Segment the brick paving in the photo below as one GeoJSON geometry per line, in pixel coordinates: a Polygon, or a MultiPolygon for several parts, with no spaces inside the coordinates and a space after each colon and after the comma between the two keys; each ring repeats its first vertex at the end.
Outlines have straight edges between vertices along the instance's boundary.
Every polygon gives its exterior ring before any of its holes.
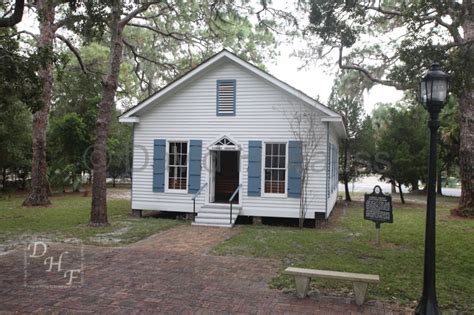
{"type": "Polygon", "coordinates": [[[44,264],[44,258],[50,256],[58,258],[61,251],[68,251],[63,262],[63,268],[80,268],[81,256],[80,246],[61,244],[51,244],[46,255],[40,258],[29,258],[24,249],[18,249],[0,257],[0,313],[74,313],[133,314],[137,313],[196,314],[382,314],[401,313],[380,302],[369,301],[360,308],[351,299],[320,296],[313,295],[305,299],[297,299],[294,295],[270,289],[268,284],[282,266],[277,260],[241,257],[227,257],[208,255],[210,247],[238,233],[238,229],[228,229],[197,227],[184,225],[158,234],[129,246],[112,248],[83,246],[83,284],[77,287],[80,279],[73,279],[73,287],[63,287],[68,277],[63,278],[63,272],[45,272],[49,263],[44,264]],[[25,273],[25,260],[28,264],[25,273]]]}

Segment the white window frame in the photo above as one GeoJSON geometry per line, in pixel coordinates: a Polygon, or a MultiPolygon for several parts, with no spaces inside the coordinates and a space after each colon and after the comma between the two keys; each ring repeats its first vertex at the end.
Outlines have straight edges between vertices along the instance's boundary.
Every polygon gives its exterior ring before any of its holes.
{"type": "Polygon", "coordinates": [[[189,165],[190,145],[188,140],[178,139],[171,139],[166,141],[166,160],[165,181],[166,181],[165,186],[165,192],[168,193],[176,193],[183,194],[188,193],[189,179],[189,165]],[[179,143],[186,143],[187,147],[186,171],[186,188],[184,189],[177,189],[169,188],[169,172],[170,166],[169,153],[170,143],[179,143]]]}
{"type": "Polygon", "coordinates": [[[270,197],[287,198],[288,184],[288,165],[289,161],[288,152],[289,148],[288,141],[262,141],[263,146],[262,151],[262,158],[261,189],[261,196],[266,197],[270,197]],[[266,144],[285,144],[285,182],[284,193],[269,193],[265,192],[265,168],[266,158],[265,160],[266,154],[266,144]]]}

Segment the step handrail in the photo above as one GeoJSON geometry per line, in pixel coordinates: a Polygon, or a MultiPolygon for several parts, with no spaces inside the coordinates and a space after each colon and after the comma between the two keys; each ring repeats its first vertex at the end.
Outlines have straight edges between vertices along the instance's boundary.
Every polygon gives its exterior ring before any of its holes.
{"type": "Polygon", "coordinates": [[[208,183],[204,183],[197,192],[193,195],[192,199],[193,203],[193,222],[195,222],[196,213],[195,212],[195,203],[196,199],[200,194],[204,188],[208,185],[208,183]]]}
{"type": "Polygon", "coordinates": [[[232,212],[233,200],[238,192],[239,192],[242,186],[242,184],[239,184],[238,186],[232,195],[229,200],[230,204],[230,225],[232,225],[232,212]]]}

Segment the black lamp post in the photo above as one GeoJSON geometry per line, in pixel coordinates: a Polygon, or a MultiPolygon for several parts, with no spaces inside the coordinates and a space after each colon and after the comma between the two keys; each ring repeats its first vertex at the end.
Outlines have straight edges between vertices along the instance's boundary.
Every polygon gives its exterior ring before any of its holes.
{"type": "Polygon", "coordinates": [[[427,123],[431,133],[430,140],[429,170],[428,177],[427,214],[426,219],[425,242],[424,271],[423,292],[419,303],[415,311],[416,314],[436,315],[441,313],[438,307],[436,295],[435,274],[435,247],[436,193],[435,189],[436,181],[437,143],[437,131],[440,125],[439,119],[439,114],[444,105],[449,91],[450,79],[449,75],[441,71],[438,64],[433,64],[431,68],[421,80],[420,85],[420,99],[423,105],[430,114],[430,121],[427,123]]]}

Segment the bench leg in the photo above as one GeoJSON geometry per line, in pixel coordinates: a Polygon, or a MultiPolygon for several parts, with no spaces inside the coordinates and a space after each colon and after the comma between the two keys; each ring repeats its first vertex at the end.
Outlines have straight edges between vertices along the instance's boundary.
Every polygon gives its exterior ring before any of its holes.
{"type": "Polygon", "coordinates": [[[306,297],[309,285],[309,281],[310,279],[309,277],[301,276],[295,276],[296,288],[296,293],[297,297],[302,298],[306,297]]]}
{"type": "Polygon", "coordinates": [[[355,293],[356,304],[360,306],[361,305],[364,303],[366,293],[367,289],[368,283],[362,282],[353,282],[354,293],[355,293]]]}

